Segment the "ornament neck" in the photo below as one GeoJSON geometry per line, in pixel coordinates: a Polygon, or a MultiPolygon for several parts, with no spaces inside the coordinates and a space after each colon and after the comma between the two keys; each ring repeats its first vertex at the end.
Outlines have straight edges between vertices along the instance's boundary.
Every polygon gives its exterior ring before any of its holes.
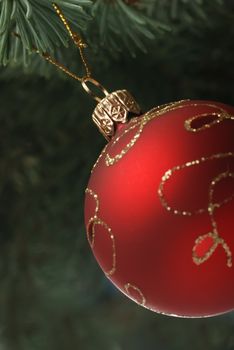
{"type": "Polygon", "coordinates": [[[129,119],[129,113],[139,115],[141,111],[139,106],[130,93],[126,90],[120,90],[107,94],[98,104],[93,113],[92,118],[95,123],[100,131],[109,142],[114,135],[117,129],[123,124],[127,123],[129,119]]]}

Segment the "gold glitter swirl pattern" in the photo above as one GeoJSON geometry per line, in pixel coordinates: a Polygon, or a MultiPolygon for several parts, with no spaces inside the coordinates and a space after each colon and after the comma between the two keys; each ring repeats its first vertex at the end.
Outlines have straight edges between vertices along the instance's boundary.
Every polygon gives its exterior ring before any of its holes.
{"type": "Polygon", "coordinates": [[[230,177],[234,180],[234,173],[225,172],[220,174],[215,178],[211,182],[209,190],[209,197],[208,214],[209,214],[213,230],[207,234],[198,237],[195,242],[195,245],[192,250],[193,254],[193,261],[198,265],[202,263],[208,259],[214,252],[220,243],[223,248],[226,254],[227,258],[227,266],[230,267],[232,266],[232,254],[229,247],[222,237],[219,236],[217,224],[214,217],[214,211],[221,206],[213,202],[213,195],[216,184],[222,180],[226,178],[230,177]],[[199,257],[196,253],[197,247],[208,237],[213,238],[213,244],[209,250],[207,251],[203,257],[199,257]]]}
{"type": "Polygon", "coordinates": [[[198,131],[210,128],[211,126],[219,123],[225,119],[234,119],[234,117],[229,115],[223,108],[214,104],[206,103],[194,103],[180,104],[190,100],[182,100],[180,101],[174,102],[156,107],[145,114],[141,118],[137,117],[129,121],[132,125],[129,128],[125,129],[123,133],[118,136],[111,145],[111,147],[118,143],[121,138],[137,127],[138,127],[136,133],[122,150],[114,156],[111,156],[107,151],[105,158],[106,167],[113,165],[123,158],[127,153],[135,144],[140,137],[145,126],[149,121],[166,113],[176,110],[189,107],[210,107],[219,111],[202,114],[197,115],[189,119],[185,123],[185,128],[189,131],[197,132],[198,131]],[[192,128],[192,122],[199,117],[200,118],[209,116],[214,116],[216,119],[210,123],[204,125],[198,129],[192,128]]]}
{"type": "Polygon", "coordinates": [[[187,131],[196,132],[203,130],[205,130],[215,125],[220,123],[226,119],[229,119],[234,120],[234,116],[232,116],[226,113],[227,112],[220,108],[219,109],[223,112],[219,113],[220,112],[205,113],[197,115],[185,121],[185,129],[186,127],[187,131]],[[192,122],[196,120],[196,121],[205,117],[214,118],[209,123],[205,123],[205,124],[201,126],[196,128],[192,127],[192,122]]]}
{"type": "Polygon", "coordinates": [[[140,136],[146,123],[145,119],[143,122],[137,122],[129,128],[124,131],[124,133],[117,137],[113,143],[112,146],[117,143],[120,139],[130,131],[134,129],[138,126],[139,126],[139,128],[132,139],[131,140],[121,151],[121,152],[116,155],[113,157],[112,158],[108,152],[106,155],[105,161],[107,166],[108,166],[112,165],[120,160],[129,150],[129,149],[133,147],[140,136]]]}
{"type": "MultiPolygon", "coordinates": [[[[171,206],[168,203],[165,197],[164,192],[164,188],[167,181],[171,178],[174,173],[184,169],[200,165],[200,164],[217,159],[232,158],[234,159],[234,153],[230,152],[226,152],[228,153],[220,153],[212,155],[208,157],[202,157],[199,159],[191,161],[181,165],[176,166],[166,171],[164,175],[162,176],[160,184],[158,190],[158,194],[162,205],[166,210],[171,212],[176,215],[191,216],[195,214],[201,214],[207,211],[207,208],[200,208],[194,211],[181,210],[175,209],[171,206]]],[[[233,199],[233,196],[227,198],[223,201],[219,203],[215,203],[216,207],[220,207],[224,204],[233,199]]]]}
{"type": "Polygon", "coordinates": [[[97,194],[92,191],[91,189],[87,188],[85,192],[86,193],[90,195],[90,196],[94,198],[96,204],[95,211],[95,215],[96,215],[99,209],[99,200],[97,194]]]}
{"type": "Polygon", "coordinates": [[[103,221],[98,217],[98,214],[100,203],[98,196],[94,191],[88,188],[85,191],[85,193],[90,195],[90,196],[94,198],[96,205],[94,214],[89,220],[86,228],[87,234],[87,238],[93,250],[95,243],[96,232],[95,229],[97,225],[104,227],[111,241],[112,249],[112,265],[110,270],[104,273],[108,276],[110,276],[114,274],[116,270],[116,251],[115,238],[111,228],[103,221]]]}
{"type": "Polygon", "coordinates": [[[108,152],[106,155],[105,160],[107,166],[110,166],[116,163],[126,155],[129,150],[133,147],[139,138],[143,130],[145,125],[152,119],[161,115],[165,113],[173,110],[182,102],[184,102],[184,100],[167,104],[160,106],[157,107],[148,112],[141,118],[137,118],[137,117],[129,121],[132,125],[128,128],[124,130],[124,132],[117,137],[115,139],[111,146],[112,147],[119,142],[120,139],[127,134],[132,130],[138,127],[136,133],[123,149],[117,154],[115,156],[111,156],[108,152]]]}
{"type": "Polygon", "coordinates": [[[144,296],[142,292],[139,288],[132,284],[128,283],[127,282],[124,286],[125,290],[129,296],[135,300],[136,302],[142,306],[145,306],[146,302],[146,298],[144,296]],[[140,299],[140,303],[135,297],[133,297],[131,293],[132,293],[131,290],[133,290],[138,293],[140,299]]]}
{"type": "Polygon", "coordinates": [[[95,215],[95,216],[90,219],[87,226],[87,232],[90,232],[90,228],[91,230],[91,240],[88,233],[88,239],[93,250],[95,242],[95,233],[96,235],[95,229],[96,225],[100,225],[105,228],[111,240],[112,244],[112,253],[113,251],[112,258],[112,265],[111,269],[107,272],[104,273],[108,276],[113,275],[113,274],[116,270],[116,256],[115,241],[114,236],[111,229],[106,223],[101,220],[95,215]]]}
{"type": "MultiPolygon", "coordinates": [[[[228,267],[232,267],[232,254],[230,249],[226,242],[219,234],[217,224],[214,215],[215,211],[222,206],[230,201],[234,198],[234,193],[232,196],[225,198],[221,203],[213,203],[213,195],[216,185],[222,180],[228,178],[234,178],[234,173],[228,172],[221,173],[212,180],[209,189],[209,202],[207,208],[200,208],[194,211],[180,210],[174,208],[168,204],[164,194],[164,188],[166,183],[172,176],[176,172],[192,167],[197,166],[205,162],[220,159],[234,159],[234,152],[227,152],[225,153],[220,153],[194,160],[187,162],[184,164],[175,166],[165,172],[161,179],[158,190],[158,194],[162,205],[167,211],[171,212],[175,215],[190,216],[207,212],[210,218],[212,229],[212,231],[204,235],[198,237],[192,250],[192,257],[195,264],[199,265],[208,260],[215,251],[219,244],[222,246],[226,254],[228,267]],[[197,248],[208,238],[212,238],[213,243],[210,249],[201,257],[197,255],[197,248]]],[[[213,126],[227,119],[234,120],[234,116],[230,115],[223,109],[214,105],[208,104],[204,105],[218,108],[220,112],[200,114],[186,120],[185,125],[186,130],[192,132],[197,132],[208,129],[213,126]],[[202,117],[214,117],[209,121],[197,128],[192,127],[192,122],[202,117]]]]}
{"type": "Polygon", "coordinates": [[[97,159],[97,160],[93,166],[92,171],[91,169],[91,174],[92,174],[95,168],[96,168],[104,154],[108,145],[109,144],[106,144],[102,151],[97,159]]]}

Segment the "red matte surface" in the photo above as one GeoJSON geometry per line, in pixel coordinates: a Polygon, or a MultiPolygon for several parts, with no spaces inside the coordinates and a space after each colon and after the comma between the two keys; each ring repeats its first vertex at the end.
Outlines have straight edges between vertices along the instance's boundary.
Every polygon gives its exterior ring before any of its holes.
{"type": "MultiPolygon", "coordinates": [[[[186,101],[183,108],[168,112],[149,121],[133,147],[115,164],[107,167],[105,160],[107,152],[113,156],[122,150],[135,134],[137,129],[132,130],[113,145],[114,140],[130,127],[129,123],[119,130],[109,144],[93,171],[87,187],[97,194],[99,201],[98,217],[111,228],[115,240],[116,270],[109,278],[121,291],[140,304],[145,299],[144,306],[157,312],[188,317],[196,317],[209,316],[234,310],[234,267],[227,267],[225,250],[219,245],[208,260],[199,265],[195,264],[192,258],[192,251],[196,239],[212,230],[208,211],[198,215],[186,216],[175,215],[164,208],[159,200],[158,189],[162,177],[167,170],[190,161],[218,153],[234,152],[234,121],[228,120],[196,133],[188,132],[183,125],[185,120],[199,114],[218,112],[215,107],[204,106],[204,103],[216,105],[224,109],[230,114],[234,115],[234,108],[219,103],[207,101],[186,101]],[[137,287],[126,290],[126,284],[130,284],[137,287]],[[189,106],[194,102],[199,106],[189,106]]],[[[181,210],[194,210],[208,205],[209,186],[213,178],[225,171],[234,172],[234,158],[209,161],[194,167],[176,172],[165,185],[165,196],[170,205],[181,210]]],[[[93,253],[104,272],[110,271],[113,263],[113,244],[107,231],[102,225],[96,225],[93,253]]],[[[232,253],[234,266],[234,200],[232,200],[215,211],[215,217],[221,237],[226,241],[232,253]]],[[[234,181],[230,179],[218,184],[214,194],[215,202],[221,201],[234,193],[234,181]]],[[[85,219],[86,225],[94,215],[95,205],[94,199],[90,194],[86,194],[85,207],[85,219]]],[[[200,255],[213,244],[208,237],[197,250],[200,255]]]]}

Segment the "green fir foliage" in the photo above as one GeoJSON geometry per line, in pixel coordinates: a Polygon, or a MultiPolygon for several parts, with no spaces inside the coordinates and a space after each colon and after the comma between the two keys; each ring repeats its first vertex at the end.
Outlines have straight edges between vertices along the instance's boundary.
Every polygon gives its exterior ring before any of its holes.
{"type": "MultiPolygon", "coordinates": [[[[28,57],[35,48],[41,52],[54,52],[55,48],[60,45],[67,46],[67,33],[60,19],[59,19],[52,6],[52,1],[46,0],[0,0],[0,62],[5,65],[10,61],[17,62],[23,60],[25,66],[28,62],[28,57]],[[20,34],[20,39],[15,37],[14,33],[20,34]]],[[[57,3],[63,11],[66,17],[73,25],[76,30],[84,29],[90,17],[84,9],[92,3],[88,0],[57,1],[57,3]]]]}
{"type": "MultiPolygon", "coordinates": [[[[198,0],[194,1],[182,0],[167,1],[163,0],[141,0],[137,1],[109,0],[78,0],[66,1],[58,0],[57,2],[72,25],[73,30],[83,34],[93,54],[98,55],[101,49],[109,56],[117,57],[125,52],[134,57],[139,50],[145,52],[162,38],[169,33],[175,33],[185,25],[190,26],[197,31],[197,22],[202,22],[202,26],[206,26],[210,21],[209,9],[216,8],[219,14],[226,15],[227,20],[231,21],[229,9],[230,5],[223,6],[223,0],[198,0]]],[[[28,66],[29,72],[38,70],[40,74],[47,75],[49,70],[32,53],[35,48],[41,52],[47,52],[53,54],[63,62],[73,65],[75,61],[68,57],[66,50],[68,43],[68,36],[64,27],[52,7],[52,0],[0,0],[0,64],[15,66],[21,65],[28,66]],[[15,37],[13,33],[17,33],[21,36],[21,40],[15,37]]]]}

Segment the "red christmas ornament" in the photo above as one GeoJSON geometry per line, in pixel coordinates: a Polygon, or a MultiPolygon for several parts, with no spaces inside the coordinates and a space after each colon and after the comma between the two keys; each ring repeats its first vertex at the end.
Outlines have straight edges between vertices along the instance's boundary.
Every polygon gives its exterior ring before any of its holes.
{"type": "Polygon", "coordinates": [[[141,116],[126,121],[128,111],[138,113],[139,109],[124,90],[107,96],[96,108],[94,118],[105,135],[110,140],[98,159],[93,169],[86,192],[85,207],[85,218],[88,239],[94,255],[105,274],[123,293],[139,304],[156,312],[184,317],[201,317],[214,315],[234,310],[234,195],[234,108],[220,103],[205,101],[181,101],[158,107],[141,116]]]}

